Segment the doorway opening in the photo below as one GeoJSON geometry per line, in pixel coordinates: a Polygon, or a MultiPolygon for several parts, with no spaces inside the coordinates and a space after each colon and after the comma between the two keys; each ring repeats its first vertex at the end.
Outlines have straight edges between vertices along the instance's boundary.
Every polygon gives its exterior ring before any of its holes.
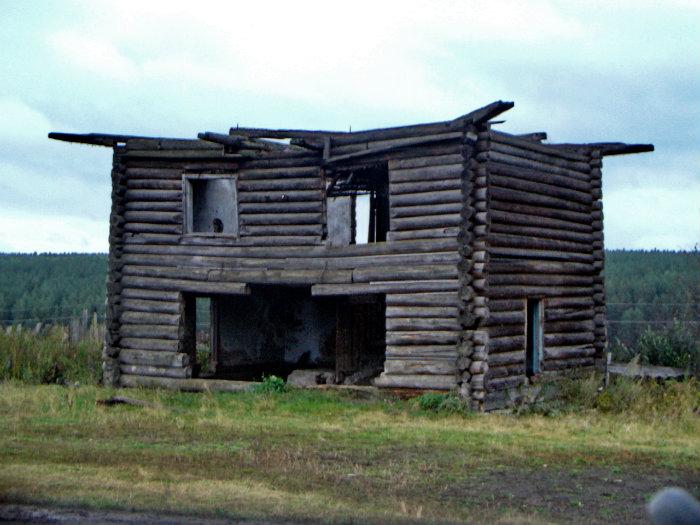
{"type": "Polygon", "coordinates": [[[186,296],[185,314],[191,335],[187,340],[195,377],[257,381],[267,376],[274,375],[293,381],[320,384],[367,384],[383,371],[385,356],[385,301],[383,295],[328,297],[312,297],[309,287],[267,286],[251,286],[251,295],[186,296]]]}
{"type": "Polygon", "coordinates": [[[535,376],[541,372],[542,349],[543,341],[542,316],[542,301],[539,299],[527,299],[526,304],[526,371],[527,377],[535,376]]]}

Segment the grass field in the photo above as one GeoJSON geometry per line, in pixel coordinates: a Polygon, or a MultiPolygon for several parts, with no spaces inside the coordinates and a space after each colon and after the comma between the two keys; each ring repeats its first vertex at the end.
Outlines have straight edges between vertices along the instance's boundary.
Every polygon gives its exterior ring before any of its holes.
{"type": "Polygon", "coordinates": [[[465,522],[472,523],[644,523],[644,501],[663,485],[681,485],[697,495],[700,491],[700,417],[692,410],[698,406],[698,384],[672,385],[656,395],[661,402],[645,406],[639,389],[623,414],[609,400],[605,410],[589,408],[555,410],[549,416],[538,413],[483,415],[426,411],[414,401],[363,399],[335,392],[294,391],[280,394],[198,394],[132,390],[121,393],[158,404],[153,408],[96,405],[95,401],[114,393],[98,387],[29,386],[14,382],[0,383],[0,502],[27,503],[86,508],[156,510],[221,517],[287,519],[306,521],[381,523],[465,522]]]}

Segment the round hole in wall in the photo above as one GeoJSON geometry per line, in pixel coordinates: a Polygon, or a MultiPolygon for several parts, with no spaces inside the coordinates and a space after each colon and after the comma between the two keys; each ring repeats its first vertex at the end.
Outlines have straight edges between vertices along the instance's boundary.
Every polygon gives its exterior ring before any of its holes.
{"type": "Polygon", "coordinates": [[[218,218],[214,218],[212,222],[212,225],[214,233],[219,233],[223,232],[223,222],[218,218]]]}

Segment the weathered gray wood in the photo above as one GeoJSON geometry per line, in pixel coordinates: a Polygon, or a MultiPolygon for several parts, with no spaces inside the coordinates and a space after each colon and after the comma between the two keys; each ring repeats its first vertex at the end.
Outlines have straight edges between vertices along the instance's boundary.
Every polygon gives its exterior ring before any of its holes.
{"type": "Polygon", "coordinates": [[[424,317],[433,318],[457,318],[459,312],[457,307],[407,306],[390,306],[386,308],[386,318],[420,318],[424,317]]]}
{"type": "Polygon", "coordinates": [[[403,359],[387,359],[385,362],[385,374],[411,375],[416,374],[442,374],[444,375],[456,373],[455,359],[442,360],[436,359],[427,360],[403,359]]]}
{"type": "Polygon", "coordinates": [[[389,160],[389,171],[398,170],[427,167],[432,166],[440,166],[454,164],[460,164],[463,162],[463,158],[461,154],[447,154],[438,156],[412,157],[403,159],[389,160]]]}
{"type": "Polygon", "coordinates": [[[182,212],[157,211],[133,210],[128,210],[124,213],[124,217],[127,223],[155,223],[178,224],[182,224],[182,212]]]}
{"type": "Polygon", "coordinates": [[[388,318],[386,321],[386,330],[397,332],[406,331],[435,330],[461,330],[460,322],[455,318],[414,318],[388,318]]]}
{"type": "Polygon", "coordinates": [[[302,224],[298,225],[288,224],[283,225],[246,225],[240,226],[239,231],[241,236],[320,236],[322,233],[322,224],[302,224]]]}
{"type": "Polygon", "coordinates": [[[240,192],[278,191],[313,190],[320,188],[320,178],[280,178],[278,179],[246,180],[238,180],[238,188],[240,192]]]}
{"type": "Polygon", "coordinates": [[[238,207],[242,221],[247,214],[262,214],[273,215],[279,213],[304,213],[317,214],[321,213],[323,209],[323,205],[321,201],[309,201],[305,202],[268,202],[240,203],[238,207]]]}
{"type": "Polygon", "coordinates": [[[121,300],[121,310],[148,313],[175,314],[179,312],[179,303],[154,300],[134,299],[123,297],[121,300]]]}
{"type": "Polygon", "coordinates": [[[140,350],[177,352],[179,344],[177,340],[169,339],[163,339],[140,337],[130,338],[126,337],[122,337],[119,344],[122,348],[140,350]]]}
{"type": "Polygon", "coordinates": [[[536,194],[555,197],[590,205],[593,199],[590,193],[590,187],[588,187],[586,192],[538,182],[527,180],[514,176],[505,176],[495,173],[491,173],[489,179],[490,183],[495,186],[536,194]]]}
{"type": "Polygon", "coordinates": [[[501,298],[514,297],[519,298],[543,296],[558,296],[565,295],[572,296],[576,295],[583,296],[589,296],[591,291],[590,287],[573,287],[551,286],[528,286],[508,285],[492,286],[489,289],[490,297],[497,298],[501,298]]]}
{"type": "Polygon", "coordinates": [[[126,191],[125,197],[127,201],[144,201],[148,202],[155,201],[181,201],[182,192],[175,190],[158,190],[146,189],[140,190],[134,189],[130,189],[126,191]]]}
{"type": "Polygon", "coordinates": [[[175,190],[180,191],[182,186],[181,180],[155,179],[131,179],[127,181],[127,189],[143,189],[166,190],[175,190]]]}
{"type": "Polygon", "coordinates": [[[443,344],[439,345],[388,345],[386,348],[386,356],[394,358],[432,358],[453,359],[457,359],[457,349],[455,344],[443,344]]]}
{"type": "Polygon", "coordinates": [[[120,364],[120,370],[122,374],[146,376],[168,377],[177,378],[186,378],[191,377],[192,372],[191,367],[166,367],[143,365],[120,364]]]}
{"type": "Polygon", "coordinates": [[[179,335],[179,329],[177,325],[136,324],[128,324],[122,321],[119,332],[122,337],[130,338],[139,337],[158,339],[173,339],[177,340],[179,335]]]}
{"type": "Polygon", "coordinates": [[[407,231],[391,231],[387,233],[387,241],[392,242],[406,240],[426,239],[435,238],[445,238],[449,237],[456,238],[460,232],[460,228],[456,226],[451,226],[447,227],[418,229],[407,231]]]}
{"type": "Polygon", "coordinates": [[[434,374],[422,375],[408,375],[386,374],[384,373],[374,380],[375,386],[387,388],[411,388],[433,390],[448,390],[453,388],[456,384],[456,378],[455,374],[441,375],[434,374]]]}
{"type": "Polygon", "coordinates": [[[425,281],[394,281],[346,284],[321,284],[313,285],[311,290],[313,295],[317,296],[350,295],[381,293],[392,294],[412,292],[426,292],[433,291],[440,292],[457,291],[460,283],[456,280],[445,280],[429,281],[425,281]]]}
{"type": "Polygon", "coordinates": [[[352,281],[355,283],[361,283],[375,281],[390,281],[413,280],[423,279],[427,280],[446,279],[455,279],[459,276],[455,265],[414,265],[416,266],[405,267],[383,266],[384,267],[373,266],[355,269],[352,273],[352,281]]]}
{"type": "Polygon", "coordinates": [[[238,282],[207,282],[160,278],[129,276],[124,276],[122,280],[122,284],[129,287],[159,290],[204,293],[225,293],[230,294],[245,295],[251,293],[246,283],[238,282]]]}
{"type": "Polygon", "coordinates": [[[589,357],[595,355],[595,349],[591,346],[563,346],[559,347],[549,346],[544,348],[544,354],[546,359],[565,359],[589,357]]]}
{"type": "Polygon", "coordinates": [[[573,222],[569,220],[564,220],[545,217],[538,215],[506,212],[496,209],[491,209],[489,213],[491,221],[491,227],[496,228],[500,225],[504,228],[520,228],[524,227],[537,228],[546,228],[549,230],[576,232],[580,234],[590,234],[594,231],[591,223],[585,223],[573,222]]]}
{"type": "Polygon", "coordinates": [[[182,226],[178,224],[143,223],[129,222],[124,225],[124,232],[145,233],[143,232],[152,233],[158,233],[177,234],[182,233],[182,226]]]}
{"type": "Polygon", "coordinates": [[[456,344],[459,340],[460,336],[460,332],[455,330],[432,330],[428,331],[415,331],[387,332],[386,337],[386,345],[423,345],[446,344],[456,344]]]}
{"type": "Polygon", "coordinates": [[[459,213],[451,214],[420,216],[396,219],[391,219],[390,226],[392,231],[405,231],[438,228],[442,228],[460,225],[463,220],[459,213]]]}
{"type": "Polygon", "coordinates": [[[239,203],[287,202],[320,201],[322,197],[321,190],[295,190],[291,191],[276,191],[254,192],[239,192],[239,203]]]}
{"type": "Polygon", "coordinates": [[[190,355],[183,353],[164,351],[121,349],[119,356],[120,363],[136,365],[141,365],[165,367],[187,367],[190,363],[190,355]]]}
{"type": "Polygon", "coordinates": [[[140,324],[153,324],[176,325],[179,321],[179,314],[158,313],[139,311],[127,311],[122,312],[120,319],[121,323],[140,324]]]}
{"type": "Polygon", "coordinates": [[[387,294],[386,299],[386,303],[387,307],[395,306],[398,307],[431,307],[454,306],[459,304],[458,294],[454,292],[441,293],[439,292],[433,292],[431,293],[399,293],[387,294]]]}
{"type": "Polygon", "coordinates": [[[569,176],[563,176],[526,168],[521,166],[517,167],[506,164],[495,162],[489,163],[489,170],[491,175],[500,175],[513,178],[522,181],[531,181],[549,186],[553,186],[566,189],[571,189],[586,193],[590,193],[591,183],[587,180],[583,180],[569,176]]]}
{"type": "Polygon", "coordinates": [[[186,379],[132,375],[122,375],[119,380],[121,386],[135,388],[162,388],[166,389],[193,392],[242,392],[250,390],[256,385],[253,382],[186,378],[186,379]]]}
{"type": "Polygon", "coordinates": [[[544,274],[534,273],[530,274],[522,273],[509,273],[505,274],[492,274],[489,279],[490,286],[507,285],[544,286],[592,286],[594,277],[590,275],[570,274],[544,274]]]}
{"type": "Polygon", "coordinates": [[[239,218],[241,225],[300,225],[304,224],[320,226],[321,220],[321,213],[279,213],[257,214],[245,213],[247,214],[241,214],[239,218]]]}
{"type": "Polygon", "coordinates": [[[422,205],[435,204],[441,205],[444,204],[457,203],[461,202],[462,196],[461,190],[455,189],[453,190],[435,191],[431,191],[420,193],[411,193],[392,196],[391,201],[391,207],[397,207],[422,205]]]}
{"type": "Polygon", "coordinates": [[[390,216],[392,219],[424,216],[428,216],[432,215],[437,216],[442,216],[448,214],[458,214],[462,211],[464,206],[461,202],[453,202],[439,205],[421,205],[415,206],[393,207],[390,210],[390,216]]]}
{"type": "Polygon", "coordinates": [[[461,157],[459,162],[451,165],[437,166],[431,166],[407,169],[402,169],[390,168],[389,173],[389,177],[391,185],[402,183],[411,183],[433,181],[461,181],[462,174],[464,170],[461,157]]]}
{"type": "Polygon", "coordinates": [[[452,178],[452,179],[405,182],[391,182],[390,187],[390,192],[393,197],[398,195],[437,191],[443,191],[460,189],[462,185],[461,179],[457,178],[452,178]]]}
{"type": "MultiPolygon", "coordinates": [[[[505,186],[497,185],[495,183],[490,186],[490,195],[493,200],[500,200],[504,201],[559,209],[586,214],[590,213],[590,205],[585,203],[571,201],[563,198],[540,194],[510,188],[505,186]]],[[[590,222],[590,215],[586,215],[586,220],[581,222],[590,222]]]]}

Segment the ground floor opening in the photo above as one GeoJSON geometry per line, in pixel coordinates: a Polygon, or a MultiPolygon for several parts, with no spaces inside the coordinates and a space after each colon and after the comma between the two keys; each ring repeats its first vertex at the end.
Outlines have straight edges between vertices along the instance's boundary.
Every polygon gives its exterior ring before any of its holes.
{"type": "Polygon", "coordinates": [[[367,384],[383,370],[385,357],[385,297],[379,294],[356,296],[312,297],[309,287],[265,286],[252,286],[250,295],[230,295],[186,296],[184,342],[193,363],[193,376],[203,378],[260,381],[264,376],[276,375],[302,386],[314,384],[367,384]]]}

